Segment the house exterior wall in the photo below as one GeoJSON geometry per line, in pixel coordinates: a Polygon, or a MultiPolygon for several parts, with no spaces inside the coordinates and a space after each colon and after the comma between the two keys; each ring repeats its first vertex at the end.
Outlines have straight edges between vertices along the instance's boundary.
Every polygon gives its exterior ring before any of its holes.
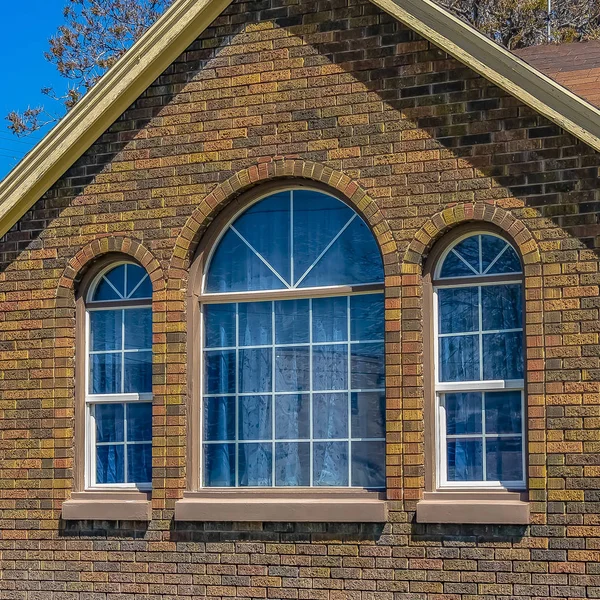
{"type": "Polygon", "coordinates": [[[521,597],[593,598],[600,596],[600,397],[599,290],[600,208],[597,154],[363,0],[265,0],[249,3],[236,0],[0,242],[0,598],[82,600],[150,598],[223,597],[398,600],[521,597]],[[263,182],[300,177],[332,187],[348,199],[371,226],[383,252],[386,273],[387,492],[391,514],[386,524],[175,523],[172,509],[187,485],[186,300],[189,268],[196,249],[215,216],[241,193],[263,182]],[[422,264],[432,246],[456,225],[475,220],[501,228],[520,251],[525,262],[528,416],[528,481],[531,518],[530,526],[427,525],[414,523],[415,507],[425,488],[422,264]],[[78,283],[94,260],[110,252],[133,256],[150,271],[154,286],[154,470],[151,523],[61,521],[61,506],[75,488],[75,447],[81,432],[75,429],[75,295],[78,283]]]}

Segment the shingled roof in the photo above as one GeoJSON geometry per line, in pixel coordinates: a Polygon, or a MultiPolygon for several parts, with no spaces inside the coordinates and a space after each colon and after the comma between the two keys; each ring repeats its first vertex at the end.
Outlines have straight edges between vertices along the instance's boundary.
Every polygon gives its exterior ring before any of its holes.
{"type": "Polygon", "coordinates": [[[600,107],[600,41],[587,41],[556,45],[552,44],[526,48],[515,51],[517,55],[531,65],[592,104],[600,107]]]}

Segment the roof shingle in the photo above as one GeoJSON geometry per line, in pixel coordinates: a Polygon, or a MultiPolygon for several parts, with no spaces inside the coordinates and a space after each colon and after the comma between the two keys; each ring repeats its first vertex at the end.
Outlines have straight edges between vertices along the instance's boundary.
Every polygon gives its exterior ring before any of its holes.
{"type": "Polygon", "coordinates": [[[586,42],[576,42],[558,45],[552,44],[525,48],[514,51],[517,55],[531,65],[587,101],[600,107],[600,41],[588,41],[586,42]]]}

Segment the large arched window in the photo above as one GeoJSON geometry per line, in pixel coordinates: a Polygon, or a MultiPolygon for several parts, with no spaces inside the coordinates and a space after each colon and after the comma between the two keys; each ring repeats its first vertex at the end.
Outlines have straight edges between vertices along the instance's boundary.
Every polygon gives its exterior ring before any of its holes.
{"type": "Polygon", "coordinates": [[[299,188],[275,193],[253,204],[227,227],[214,250],[204,275],[202,298],[202,487],[339,487],[384,488],[385,461],[384,324],[383,265],[375,239],[362,219],[346,203],[324,193],[299,188]]]}
{"type": "Polygon", "coordinates": [[[86,297],[86,414],[87,462],[86,487],[91,488],[149,488],[152,480],[152,313],[151,305],[152,286],[146,270],[136,264],[113,262],[93,280],[86,297]]]}
{"type": "Polygon", "coordinates": [[[472,487],[500,487],[519,490],[525,486],[525,439],[522,269],[520,259],[511,244],[498,235],[486,232],[465,235],[459,238],[443,252],[433,274],[435,322],[435,381],[437,424],[437,462],[438,484],[441,488],[472,487]]]}

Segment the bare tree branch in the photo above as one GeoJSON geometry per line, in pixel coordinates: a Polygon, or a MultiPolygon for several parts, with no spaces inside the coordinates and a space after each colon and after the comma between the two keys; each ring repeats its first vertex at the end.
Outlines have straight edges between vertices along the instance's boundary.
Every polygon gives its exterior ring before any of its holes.
{"type": "Polygon", "coordinates": [[[54,64],[61,75],[70,82],[69,87],[62,93],[48,87],[41,89],[42,93],[58,103],[60,107],[57,112],[48,111],[42,106],[34,108],[29,107],[24,111],[12,111],[7,117],[9,130],[17,136],[25,136],[47,125],[57,121],[77,103],[80,99],[127,50],[155,21],[173,0],[68,0],[63,12],[64,22],[49,41],[49,50],[44,54],[46,59],[54,64]]]}

